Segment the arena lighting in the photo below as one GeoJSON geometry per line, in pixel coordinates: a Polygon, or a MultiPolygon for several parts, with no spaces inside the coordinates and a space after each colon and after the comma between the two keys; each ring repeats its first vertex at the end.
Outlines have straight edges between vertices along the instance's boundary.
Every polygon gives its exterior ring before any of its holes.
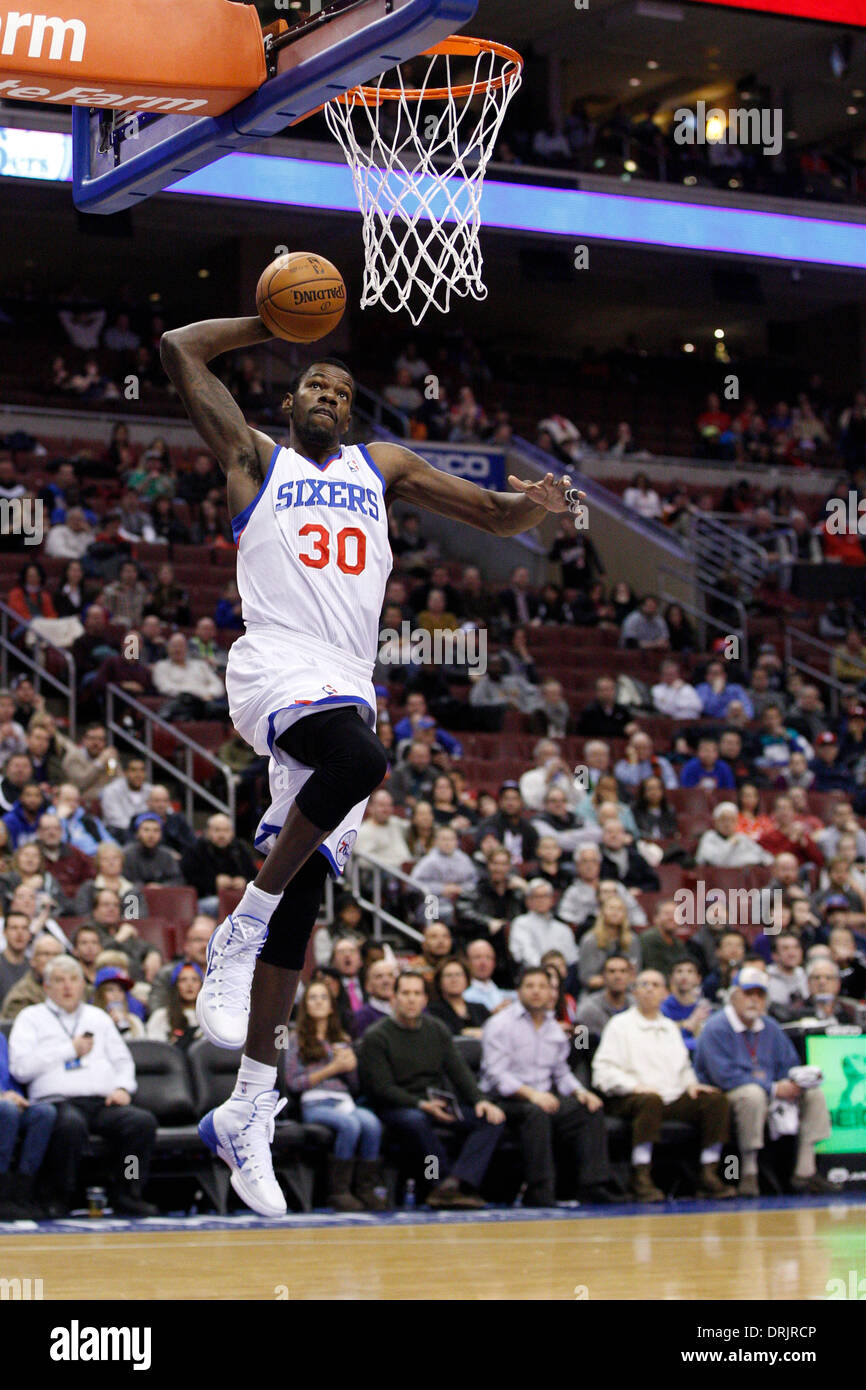
{"type": "MultiPolygon", "coordinates": [[[[482,197],[481,216],[488,228],[721,253],[866,269],[866,234],[862,223],[639,197],[624,193],[603,193],[487,180],[482,197]]],[[[235,152],[194,173],[172,186],[172,193],[350,213],[356,219],[357,207],[350,172],[344,164],[235,152]]],[[[0,162],[0,173],[22,178],[52,178],[69,181],[71,173],[28,172],[22,137],[38,133],[0,129],[0,153],[10,132],[14,136],[19,156],[12,164],[0,162]]],[[[61,137],[71,152],[71,135],[61,137]]]]}

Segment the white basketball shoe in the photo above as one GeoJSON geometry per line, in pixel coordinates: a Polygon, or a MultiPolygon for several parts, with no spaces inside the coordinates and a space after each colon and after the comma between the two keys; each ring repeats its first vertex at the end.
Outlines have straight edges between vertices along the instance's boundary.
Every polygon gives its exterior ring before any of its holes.
{"type": "Polygon", "coordinates": [[[197,1021],[205,1037],[216,1046],[231,1049],[242,1047],[246,1039],[249,1014],[251,984],[256,962],[267,938],[268,924],[260,919],[235,912],[229,915],[211,936],[207,949],[207,971],[195,1005],[197,1021]]]}
{"type": "Polygon", "coordinates": [[[231,1170],[231,1186],[244,1203],[259,1215],[266,1217],[281,1217],[288,1211],[285,1199],[274,1174],[271,1151],[277,1115],[287,1103],[287,1099],[278,1100],[278,1091],[260,1092],[255,1099],[247,1103],[232,1099],[207,1113],[198,1125],[199,1135],[211,1151],[221,1158],[231,1170]]]}

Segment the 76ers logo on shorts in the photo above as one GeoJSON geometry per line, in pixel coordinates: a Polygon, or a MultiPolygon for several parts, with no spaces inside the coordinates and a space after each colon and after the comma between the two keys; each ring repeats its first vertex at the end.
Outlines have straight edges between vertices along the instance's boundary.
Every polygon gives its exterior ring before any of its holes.
{"type": "Polygon", "coordinates": [[[339,693],[336,688],[331,685],[327,684],[322,686],[322,688],[326,693],[332,695],[336,695],[339,693]]]}
{"type": "Polygon", "coordinates": [[[357,836],[357,830],[348,830],[341,838],[336,848],[335,855],[335,859],[337,866],[342,870],[349,858],[357,836]]]}

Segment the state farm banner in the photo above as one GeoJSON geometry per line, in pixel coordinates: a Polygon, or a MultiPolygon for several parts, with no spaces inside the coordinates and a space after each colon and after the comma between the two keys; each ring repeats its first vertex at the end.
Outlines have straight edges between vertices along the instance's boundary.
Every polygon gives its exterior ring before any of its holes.
{"type": "Polygon", "coordinates": [[[44,13],[0,0],[0,97],[62,105],[203,115],[219,115],[259,88],[266,78],[261,26],[254,6],[222,0],[138,0],[128,5],[109,0],[51,0],[44,13]]]}

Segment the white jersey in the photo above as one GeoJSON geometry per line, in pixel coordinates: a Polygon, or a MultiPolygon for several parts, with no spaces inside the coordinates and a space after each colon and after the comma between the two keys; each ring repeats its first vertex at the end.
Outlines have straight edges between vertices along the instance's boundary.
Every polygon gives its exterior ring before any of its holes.
{"type": "Polygon", "coordinates": [[[238,547],[237,580],[247,629],[269,627],[304,634],[365,662],[371,670],[378,651],[379,622],[386,583],[393,561],[388,539],[384,480],[364,445],[343,446],[320,466],[292,448],[276,446],[264,481],[255,499],[231,522],[238,547]]]}

